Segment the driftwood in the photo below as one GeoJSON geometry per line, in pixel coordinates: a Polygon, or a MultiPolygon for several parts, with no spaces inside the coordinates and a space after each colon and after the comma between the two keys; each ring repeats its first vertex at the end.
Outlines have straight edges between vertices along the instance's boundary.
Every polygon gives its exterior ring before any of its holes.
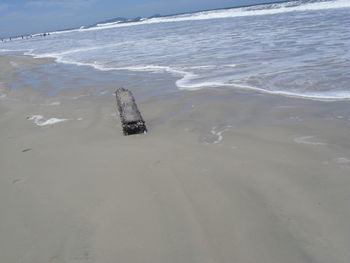
{"type": "Polygon", "coordinates": [[[118,108],[119,113],[122,125],[124,135],[130,135],[135,134],[146,133],[147,129],[144,121],[138,109],[134,98],[131,92],[128,89],[120,88],[116,92],[116,96],[118,108]]]}

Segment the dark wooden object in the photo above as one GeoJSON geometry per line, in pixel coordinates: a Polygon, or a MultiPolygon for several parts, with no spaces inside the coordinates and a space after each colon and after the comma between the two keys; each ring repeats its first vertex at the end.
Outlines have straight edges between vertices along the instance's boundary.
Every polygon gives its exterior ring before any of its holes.
{"type": "Polygon", "coordinates": [[[116,90],[116,96],[118,108],[122,125],[124,135],[130,135],[135,134],[146,133],[147,129],[144,121],[138,109],[134,98],[131,92],[128,89],[120,88],[116,90]]]}

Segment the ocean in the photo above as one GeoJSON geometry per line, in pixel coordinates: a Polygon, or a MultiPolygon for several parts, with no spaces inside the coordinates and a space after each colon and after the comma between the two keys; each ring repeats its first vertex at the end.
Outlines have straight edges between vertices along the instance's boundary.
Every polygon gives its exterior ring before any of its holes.
{"type": "Polygon", "coordinates": [[[139,22],[98,24],[94,27],[55,32],[43,38],[39,33],[28,39],[17,38],[12,41],[0,42],[0,54],[18,54],[30,55],[38,58],[53,57],[60,63],[92,67],[97,70],[103,71],[160,72],[171,74],[178,90],[197,90],[215,87],[249,90],[254,92],[275,94],[285,96],[321,100],[350,100],[350,29],[350,0],[319,1],[300,0],[294,1],[237,8],[213,10],[194,13],[144,19],[139,22]]]}

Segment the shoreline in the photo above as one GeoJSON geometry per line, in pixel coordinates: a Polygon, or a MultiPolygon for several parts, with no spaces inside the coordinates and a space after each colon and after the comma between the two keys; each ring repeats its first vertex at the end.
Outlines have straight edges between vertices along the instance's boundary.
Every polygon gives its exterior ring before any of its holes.
{"type": "MultiPolygon", "coordinates": [[[[187,78],[187,76],[193,74],[190,72],[180,71],[176,69],[167,69],[167,67],[163,67],[155,66],[155,68],[146,68],[148,67],[138,69],[134,68],[134,69],[126,67],[124,68],[104,68],[100,66],[94,64],[73,62],[62,61],[57,57],[46,57],[35,55],[28,54],[24,55],[17,55],[13,57],[29,57],[43,61],[54,62],[62,65],[68,66],[72,65],[76,67],[87,67],[90,69],[105,72],[116,72],[123,73],[125,70],[132,74],[133,73],[164,74],[168,74],[169,78],[174,78],[174,82],[177,87],[176,88],[181,91],[196,91],[209,88],[230,89],[234,92],[245,91],[253,93],[258,93],[270,95],[275,96],[280,96],[285,98],[300,99],[324,102],[350,101],[350,97],[339,97],[315,94],[310,93],[308,94],[302,94],[286,91],[273,91],[255,87],[251,87],[242,85],[226,84],[211,85],[198,87],[187,87],[178,86],[177,82],[178,83],[187,78]],[[184,76],[179,79],[174,75],[181,74],[184,76]],[[173,72],[177,72],[176,74],[173,72]]],[[[11,56],[13,55],[9,55],[1,54],[0,56],[11,56]]]]}
{"type": "MultiPolygon", "coordinates": [[[[350,257],[347,245],[350,241],[349,223],[350,217],[349,195],[350,177],[350,112],[349,101],[325,102],[290,98],[230,89],[204,89],[196,91],[181,91],[174,86],[172,77],[162,73],[156,74],[125,72],[103,72],[54,63],[50,60],[37,60],[33,66],[33,58],[12,57],[6,62],[10,67],[0,66],[0,94],[7,94],[0,101],[0,212],[0,258],[5,262],[124,262],[268,262],[272,263],[319,262],[333,262],[346,263],[350,257]],[[149,132],[145,135],[123,136],[113,91],[120,86],[132,89],[149,132]],[[16,73],[11,68],[12,59],[18,65],[16,73]]],[[[1,56],[0,63],[5,63],[1,56]]]]}

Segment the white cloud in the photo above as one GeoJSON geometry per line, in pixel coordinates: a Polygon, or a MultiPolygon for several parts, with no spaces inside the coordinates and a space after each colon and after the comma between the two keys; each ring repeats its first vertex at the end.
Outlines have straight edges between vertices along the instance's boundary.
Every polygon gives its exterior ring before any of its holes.
{"type": "Polygon", "coordinates": [[[39,7],[39,8],[46,7],[60,7],[73,8],[77,8],[91,5],[92,4],[96,1],[94,0],[35,0],[27,3],[28,6],[39,7]]]}

